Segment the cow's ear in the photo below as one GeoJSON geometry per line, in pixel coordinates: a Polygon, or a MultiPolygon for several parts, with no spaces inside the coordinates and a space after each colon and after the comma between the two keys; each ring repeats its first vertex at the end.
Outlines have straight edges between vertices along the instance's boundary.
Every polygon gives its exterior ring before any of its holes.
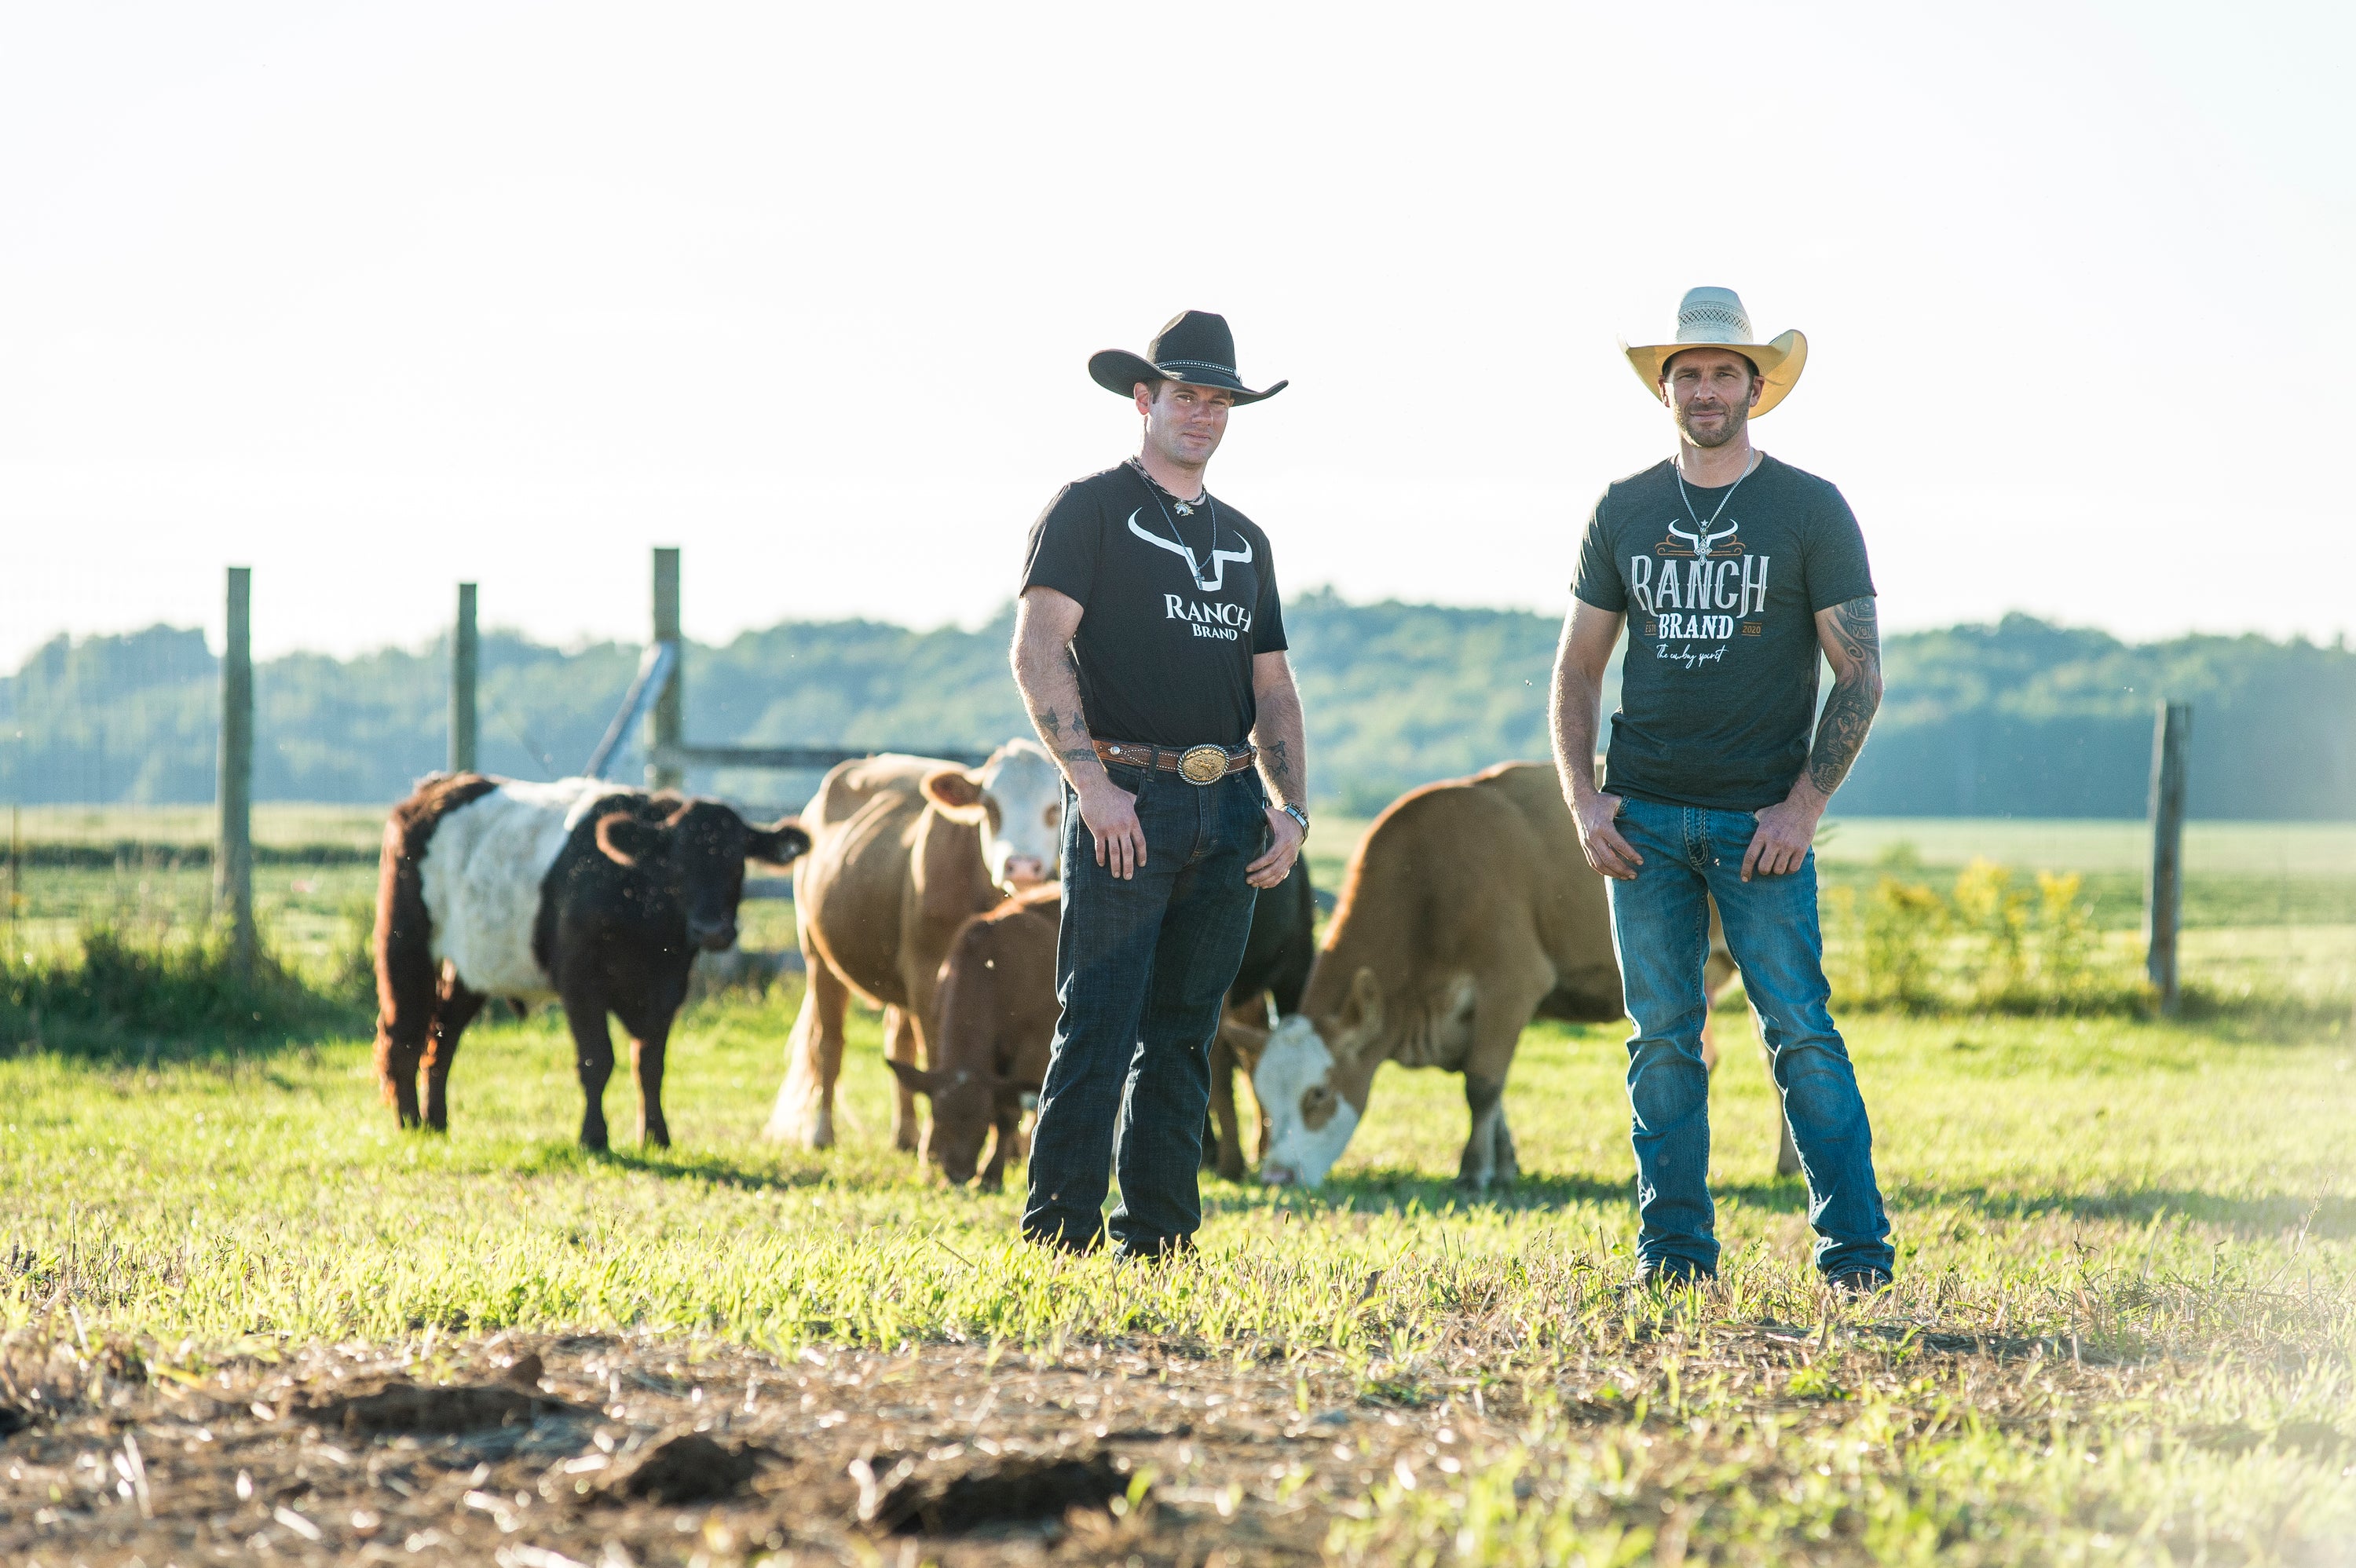
{"type": "Polygon", "coordinates": [[[887,1058],[886,1062],[902,1084],[912,1092],[932,1096],[950,1086],[951,1075],[941,1070],[928,1070],[887,1058]]]}
{"type": "Polygon", "coordinates": [[[1341,1014],[1341,1034],[1355,1046],[1378,1033],[1382,1026],[1384,1008],[1380,985],[1372,968],[1361,967],[1356,972],[1341,1014]]]}
{"type": "Polygon", "coordinates": [[[778,866],[787,866],[812,848],[812,840],[807,830],[795,819],[786,818],[767,829],[753,829],[749,836],[746,850],[746,859],[778,866]]]}
{"type": "Polygon", "coordinates": [[[935,771],[922,779],[921,789],[927,799],[949,819],[967,825],[981,825],[987,818],[980,780],[973,773],[963,769],[948,768],[935,771]]]}
{"type": "Polygon", "coordinates": [[[1219,1025],[1216,1039],[1229,1049],[1248,1072],[1256,1068],[1269,1036],[1269,1030],[1230,1017],[1223,1017],[1219,1025]]]}
{"type": "Polygon", "coordinates": [[[660,825],[643,822],[626,813],[613,813],[601,817],[594,831],[599,848],[613,861],[627,868],[645,859],[659,856],[667,847],[668,830],[660,825]]]}

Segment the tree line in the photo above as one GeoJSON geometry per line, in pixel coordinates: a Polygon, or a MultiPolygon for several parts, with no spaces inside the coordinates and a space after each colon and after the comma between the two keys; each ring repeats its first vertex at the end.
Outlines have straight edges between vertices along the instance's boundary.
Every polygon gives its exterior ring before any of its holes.
{"type": "MultiPolygon", "coordinates": [[[[1997,623],[1890,635],[1884,644],[1888,697],[1871,740],[1837,805],[1844,815],[2133,816],[2145,810],[2153,708],[2161,698],[2194,703],[2191,809],[2201,816],[2254,819],[2356,819],[2356,656],[2343,645],[2199,635],[2139,645],[2014,614],[1997,623]]],[[[1528,612],[1344,601],[1321,589],[1289,604],[1286,619],[1309,720],[1316,794],[1330,806],[1369,813],[1413,784],[1547,751],[1546,692],[1558,624],[1528,612]]],[[[983,749],[1027,730],[1005,660],[1012,611],[980,628],[920,631],[871,621],[789,622],[715,645],[691,645],[684,662],[689,739],[707,743],[983,749]]],[[[198,630],[157,626],[127,635],[52,639],[0,682],[0,799],[34,803],[201,803],[214,793],[217,660],[198,630]]],[[[339,658],[297,653],[257,666],[257,798],[371,804],[394,799],[445,756],[447,651],[439,644],[339,658]]],[[[610,642],[564,650],[495,630],[482,636],[478,704],[482,765],[509,777],[554,778],[583,766],[636,669],[637,647],[610,642]]],[[[795,805],[809,779],[719,775],[692,783],[763,804],[795,805]]]]}

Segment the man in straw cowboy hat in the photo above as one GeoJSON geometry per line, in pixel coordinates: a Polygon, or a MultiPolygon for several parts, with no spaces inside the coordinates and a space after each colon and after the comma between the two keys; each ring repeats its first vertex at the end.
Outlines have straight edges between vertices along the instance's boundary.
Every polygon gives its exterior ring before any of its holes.
{"type": "Polygon", "coordinates": [[[1588,859],[1610,882],[1614,930],[1631,1019],[1629,1083],[1641,1223],[1639,1285],[1709,1278],[1718,1260],[1708,1174],[1708,1077],[1700,1048],[1709,902],[1714,901],[1762,1031],[1809,1191],[1816,1266],[1837,1288],[1867,1294],[1888,1285],[1894,1256],[1872,1162],[1869,1122],[1845,1046],[1828,1012],[1811,843],[1819,819],[1863,744],[1881,692],[1874,591],[1859,526],[1836,486],[1754,450],[1748,426],[1790,394],[1805,362],[1806,341],[1796,330],[1760,344],[1734,292],[1704,286],[1685,294],[1673,342],[1623,348],[1638,377],[1670,412],[1679,437],[1675,456],[1607,487],[1588,525],[1554,677],[1555,760],[1588,859]],[[1601,679],[1624,622],[1630,635],[1602,786],[1593,777],[1601,679]],[[1833,692],[1816,715],[1818,650],[1834,670],[1833,692]]]}
{"type": "Polygon", "coordinates": [[[1023,1233],[1040,1243],[1086,1250],[1108,1229],[1122,1255],[1159,1256],[1187,1248],[1201,1221],[1197,1174],[1209,1089],[1208,1055],[1225,995],[1242,962],[1258,891],[1284,881],[1307,831],[1304,739],[1269,539],[1253,521],[1207,491],[1204,476],[1234,408],[1274,395],[1285,383],[1253,391],[1237,375],[1231,331],[1222,316],[1189,311],[1170,321],[1142,355],[1106,349],[1088,361],[1093,380],[1133,402],[1142,422],[1141,450],[1129,461],[1065,486],[1032,528],[1012,651],[1016,677],[1039,735],[1064,773],[1061,935],[1056,957],[1060,1014],[1030,1149],[1023,1233]],[[1122,1200],[1105,1221],[1108,1160],[1117,1164],[1122,1200]]]}

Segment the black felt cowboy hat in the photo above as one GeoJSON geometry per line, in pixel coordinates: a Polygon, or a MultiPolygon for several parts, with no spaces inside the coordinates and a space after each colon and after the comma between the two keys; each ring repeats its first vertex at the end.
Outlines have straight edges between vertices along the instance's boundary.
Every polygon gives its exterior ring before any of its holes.
{"type": "Polygon", "coordinates": [[[1141,357],[1122,349],[1104,349],[1089,357],[1089,375],[1099,385],[1123,398],[1130,397],[1137,383],[1165,379],[1229,390],[1237,405],[1258,401],[1282,390],[1289,382],[1282,379],[1260,391],[1247,388],[1237,372],[1233,335],[1223,315],[1189,310],[1167,322],[1141,357]]]}

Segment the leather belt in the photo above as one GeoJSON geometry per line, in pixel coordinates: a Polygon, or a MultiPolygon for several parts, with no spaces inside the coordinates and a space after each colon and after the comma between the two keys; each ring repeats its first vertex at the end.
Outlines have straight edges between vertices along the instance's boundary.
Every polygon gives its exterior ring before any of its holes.
{"type": "Polygon", "coordinates": [[[1152,767],[1173,773],[1193,784],[1206,785],[1253,767],[1257,758],[1257,748],[1249,745],[1232,751],[1223,746],[1205,744],[1188,748],[1158,747],[1136,742],[1117,742],[1097,740],[1093,742],[1098,758],[1105,763],[1152,767]]]}

